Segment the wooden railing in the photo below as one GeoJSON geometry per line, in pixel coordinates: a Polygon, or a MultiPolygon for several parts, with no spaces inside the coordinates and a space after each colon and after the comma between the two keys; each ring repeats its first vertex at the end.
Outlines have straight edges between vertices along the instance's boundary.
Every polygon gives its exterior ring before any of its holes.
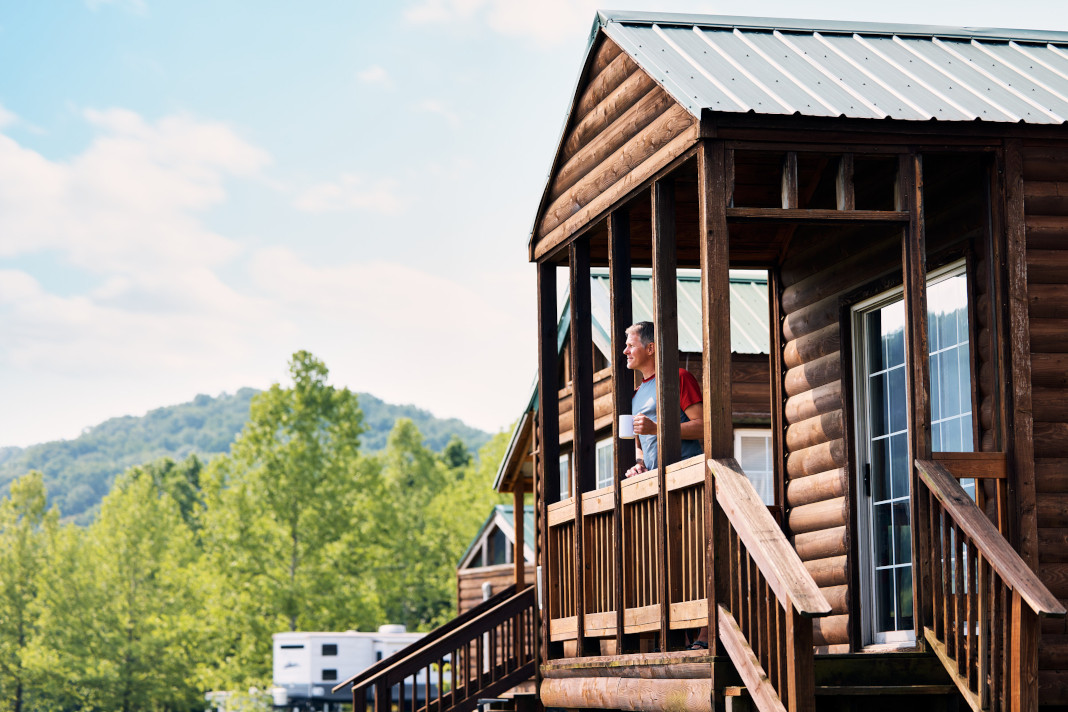
{"type": "Polygon", "coordinates": [[[975,480],[975,501],[978,507],[996,527],[1003,536],[1007,537],[1010,530],[1010,516],[1008,498],[1008,466],[1005,453],[997,452],[937,452],[932,455],[932,460],[942,466],[957,480],[975,480]]]}
{"type": "Polygon", "coordinates": [[[917,527],[925,527],[929,550],[929,582],[930,620],[924,620],[924,634],[973,710],[1028,712],[1037,710],[1037,685],[1039,617],[1064,617],[1067,612],[962,488],[955,477],[970,477],[965,471],[952,473],[938,461],[916,460],[920,500],[926,503],[927,521],[917,521],[917,527]]]}
{"type": "Polygon", "coordinates": [[[813,627],[811,618],[830,615],[831,608],[734,458],[708,460],[708,465],[715,478],[717,503],[724,516],[723,533],[717,535],[717,575],[726,578],[726,600],[720,601],[717,607],[720,639],[760,711],[815,711],[813,627]]]}
{"type": "MultiPolygon", "coordinates": [[[[620,493],[622,509],[622,566],[616,571],[616,504],[612,486],[582,494],[582,530],[584,559],[583,596],[584,637],[609,638],[616,635],[618,606],[623,605],[624,635],[660,630],[665,615],[670,629],[699,628],[708,622],[704,554],[706,538],[703,512],[705,464],[701,455],[669,466],[665,473],[667,552],[661,552],[657,537],[660,500],[658,471],[650,471],[623,481],[620,493]],[[661,606],[666,572],[669,598],[668,607],[661,606]]],[[[576,531],[574,498],[548,505],[548,599],[551,641],[564,641],[577,637],[578,601],[573,552],[576,531]]]]}
{"type": "Polygon", "coordinates": [[[464,712],[475,708],[479,699],[495,697],[533,676],[536,668],[537,632],[536,597],[534,586],[517,592],[511,587],[398,652],[335,687],[334,692],[352,686],[353,712],[366,712],[369,691],[373,691],[375,712],[464,712]]]}

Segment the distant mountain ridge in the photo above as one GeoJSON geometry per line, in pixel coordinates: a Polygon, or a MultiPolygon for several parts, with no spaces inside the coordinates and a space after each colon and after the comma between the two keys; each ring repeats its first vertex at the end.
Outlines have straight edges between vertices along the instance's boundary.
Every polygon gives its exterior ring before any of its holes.
{"type": "MultiPolygon", "coordinates": [[[[43,472],[51,501],[58,505],[63,516],[84,523],[91,519],[100,501],[110,488],[115,476],[130,467],[164,457],[180,460],[194,453],[205,460],[216,454],[228,452],[231,444],[248,419],[251,399],[260,391],[244,387],[235,393],[214,397],[201,394],[189,402],[155,409],[142,416],[125,416],[113,418],[87,429],[77,438],[33,445],[25,448],[0,446],[0,493],[5,493],[11,481],[32,470],[43,472]]],[[[490,434],[467,425],[458,419],[440,419],[413,405],[390,404],[370,394],[360,393],[358,397],[366,430],[361,439],[362,452],[375,452],[385,448],[388,436],[398,418],[410,418],[423,434],[425,445],[439,453],[456,434],[473,454],[489,439],[490,434]]]]}

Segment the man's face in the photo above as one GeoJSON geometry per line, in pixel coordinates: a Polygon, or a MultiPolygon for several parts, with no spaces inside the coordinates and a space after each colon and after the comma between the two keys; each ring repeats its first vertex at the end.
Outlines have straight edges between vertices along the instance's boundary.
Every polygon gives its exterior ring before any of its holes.
{"type": "Polygon", "coordinates": [[[628,369],[642,371],[643,373],[647,371],[647,366],[651,366],[655,349],[653,342],[643,347],[640,337],[637,333],[628,333],[623,352],[626,358],[626,364],[628,369]]]}

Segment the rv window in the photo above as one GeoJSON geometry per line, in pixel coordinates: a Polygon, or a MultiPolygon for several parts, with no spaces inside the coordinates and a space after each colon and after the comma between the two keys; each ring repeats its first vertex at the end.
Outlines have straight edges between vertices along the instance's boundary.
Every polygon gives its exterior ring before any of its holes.
{"type": "Polygon", "coordinates": [[[282,649],[303,649],[305,645],[301,644],[284,644],[279,647],[282,649]]]}
{"type": "Polygon", "coordinates": [[[337,644],[322,644],[322,656],[337,656],[337,644]]]}
{"type": "Polygon", "coordinates": [[[333,681],[337,680],[337,669],[323,669],[321,679],[324,681],[333,681]]]}

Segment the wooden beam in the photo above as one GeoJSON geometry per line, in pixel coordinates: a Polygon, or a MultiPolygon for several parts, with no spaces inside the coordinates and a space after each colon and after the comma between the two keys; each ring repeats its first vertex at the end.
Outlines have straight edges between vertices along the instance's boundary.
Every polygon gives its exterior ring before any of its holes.
{"type": "Polygon", "coordinates": [[[836,178],[836,206],[839,211],[850,211],[855,210],[854,169],[853,153],[847,153],[840,156],[836,178]]]}
{"type": "Polygon", "coordinates": [[[783,209],[790,210],[799,208],[798,197],[798,173],[797,152],[790,151],[785,154],[782,169],[781,192],[781,205],[783,209]]]}
{"type": "Polygon", "coordinates": [[[634,437],[624,440],[619,437],[619,416],[632,414],[633,382],[632,372],[628,370],[622,353],[626,338],[626,329],[633,323],[629,213],[622,209],[610,214],[608,220],[610,313],[612,347],[611,362],[614,412],[612,428],[615,452],[613,481],[614,485],[613,495],[615,511],[613,525],[614,547],[614,596],[616,615],[616,654],[628,652],[624,634],[623,534],[622,482],[626,472],[636,461],[635,441],[634,437]]]}
{"type": "Polygon", "coordinates": [[[542,496],[537,503],[539,544],[538,563],[541,567],[542,591],[545,598],[542,610],[542,629],[540,638],[545,658],[551,657],[549,642],[549,583],[547,506],[560,500],[558,468],[559,454],[559,413],[555,397],[558,381],[557,366],[558,360],[557,337],[557,290],[556,265],[549,263],[542,263],[537,266],[539,363],[539,452],[537,474],[542,496]]]}
{"type": "MultiPolygon", "coordinates": [[[[729,296],[729,234],[726,219],[726,211],[733,185],[733,159],[721,142],[705,140],[698,151],[700,242],[702,284],[702,325],[703,353],[702,376],[704,434],[703,441],[705,457],[729,457],[733,450],[733,427],[732,423],[730,325],[729,296]]],[[[718,620],[717,605],[727,599],[717,591],[727,579],[717,575],[717,550],[725,532],[723,516],[715,502],[715,480],[711,470],[706,467],[705,484],[706,591],[709,604],[708,617],[709,650],[715,650],[718,637],[718,620]]]]}
{"type": "Polygon", "coordinates": [[[727,208],[727,219],[732,222],[789,222],[803,224],[854,224],[895,222],[904,224],[910,220],[906,211],[870,210],[843,211],[826,209],[790,209],[768,208],[747,208],[727,208]]]}
{"type": "Polygon", "coordinates": [[[1014,498],[1020,555],[1033,570],[1037,570],[1038,561],[1034,455],[1034,424],[1032,402],[1030,329],[1028,306],[1024,184],[1020,140],[1008,140],[1005,145],[1004,162],[1006,258],[1008,329],[1008,367],[1010,371],[1011,391],[1007,399],[1011,406],[1007,410],[1007,432],[1012,434],[1009,445],[1015,478],[1009,482],[1014,498]]]}
{"type": "Polygon", "coordinates": [[[570,285],[570,327],[573,426],[574,430],[572,461],[574,488],[573,496],[575,509],[574,568],[575,576],[574,585],[577,622],[577,643],[580,654],[585,652],[584,624],[585,602],[584,530],[582,511],[582,493],[595,489],[595,457],[593,395],[593,355],[590,262],[590,247],[588,238],[580,238],[569,245],[570,285]]]}
{"type": "Polygon", "coordinates": [[[669,613],[670,607],[667,565],[666,496],[666,468],[681,458],[680,426],[681,420],[678,366],[677,265],[675,222],[675,185],[669,178],[654,183],[652,193],[652,279],[654,308],[657,409],[657,433],[659,497],[657,515],[658,561],[660,581],[661,650],[668,650],[669,613]]]}
{"type": "MultiPolygon", "coordinates": [[[[902,240],[902,252],[907,366],[906,377],[909,396],[908,460],[910,464],[912,521],[926,522],[926,499],[921,497],[917,469],[913,463],[930,458],[931,413],[930,409],[926,285],[927,268],[924,217],[922,159],[917,153],[899,156],[897,189],[898,209],[907,212],[910,218],[902,240]]],[[[926,593],[931,590],[929,563],[926,555],[930,550],[927,528],[914,526],[912,540],[914,624],[917,641],[923,641],[923,626],[932,616],[926,593]]]]}

